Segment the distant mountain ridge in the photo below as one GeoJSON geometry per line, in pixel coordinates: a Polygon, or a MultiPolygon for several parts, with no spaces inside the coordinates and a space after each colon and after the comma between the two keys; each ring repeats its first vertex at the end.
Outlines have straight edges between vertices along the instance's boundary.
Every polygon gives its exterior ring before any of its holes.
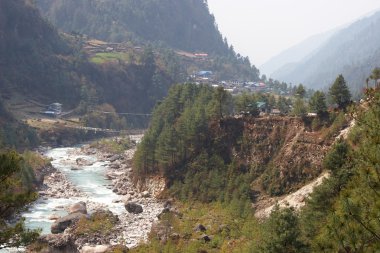
{"type": "Polygon", "coordinates": [[[269,76],[280,68],[294,64],[300,61],[314,53],[318,48],[331,38],[333,34],[338,30],[336,29],[323,33],[315,35],[288,49],[275,56],[265,63],[259,67],[260,71],[268,76],[269,76]]]}
{"type": "Polygon", "coordinates": [[[199,0],[121,0],[35,0],[43,15],[47,17],[53,25],[69,33],[73,31],[85,34],[95,38],[112,42],[120,42],[128,40],[144,41],[158,43],[163,43],[173,48],[188,51],[199,51],[223,55],[228,54],[229,49],[228,44],[224,40],[216,25],[214,16],[210,14],[206,0],[199,0]]]}
{"type": "Polygon", "coordinates": [[[284,66],[271,75],[274,78],[295,84],[302,83],[312,88],[323,88],[331,84],[339,74],[343,74],[347,81],[353,93],[358,94],[364,86],[366,78],[370,75],[372,69],[376,67],[380,66],[380,11],[370,16],[362,19],[341,30],[334,35],[310,57],[308,57],[297,63],[284,66]]]}

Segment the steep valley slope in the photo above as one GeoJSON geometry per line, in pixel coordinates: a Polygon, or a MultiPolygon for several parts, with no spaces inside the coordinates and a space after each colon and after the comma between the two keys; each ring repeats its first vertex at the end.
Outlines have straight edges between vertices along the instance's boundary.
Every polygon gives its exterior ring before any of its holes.
{"type": "Polygon", "coordinates": [[[217,132],[231,143],[230,156],[237,160],[246,167],[250,168],[254,176],[252,184],[254,191],[265,193],[272,195],[279,195],[292,192],[320,175],[323,170],[322,160],[335,140],[334,136],[339,132],[333,129],[324,128],[317,131],[313,131],[307,121],[312,121],[308,118],[305,123],[301,118],[283,117],[267,117],[265,118],[231,119],[223,122],[217,132]]]}

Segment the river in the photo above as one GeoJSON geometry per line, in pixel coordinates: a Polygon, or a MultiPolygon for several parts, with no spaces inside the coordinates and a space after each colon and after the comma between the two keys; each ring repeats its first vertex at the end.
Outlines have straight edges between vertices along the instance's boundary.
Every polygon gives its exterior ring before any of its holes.
{"type": "Polygon", "coordinates": [[[80,148],[57,148],[49,151],[45,155],[52,160],[52,165],[66,176],[69,182],[73,184],[79,191],[88,196],[84,197],[54,198],[41,198],[33,204],[29,210],[23,214],[25,221],[26,227],[33,229],[38,228],[42,228],[42,234],[49,234],[51,225],[54,222],[50,218],[54,215],[62,216],[67,214],[64,208],[80,201],[89,202],[103,206],[107,206],[107,208],[115,214],[121,215],[126,212],[123,203],[113,203],[117,200],[120,200],[120,196],[114,193],[107,185],[110,185],[110,181],[105,178],[106,166],[110,163],[97,161],[96,156],[92,156],[80,154],[80,148]],[[79,170],[72,170],[73,166],[76,166],[76,159],[83,159],[92,163],[90,166],[84,166],[79,170]]]}
{"type": "MultiPolygon", "coordinates": [[[[50,234],[51,225],[54,223],[54,217],[62,217],[68,214],[68,207],[80,201],[86,202],[89,214],[99,208],[107,209],[119,216],[120,222],[118,226],[123,231],[114,241],[110,241],[111,245],[122,242],[129,247],[134,247],[142,241],[146,241],[152,225],[157,220],[157,216],[163,209],[161,202],[152,197],[144,197],[135,188],[128,189],[128,198],[132,201],[139,203],[144,208],[144,212],[137,215],[128,213],[125,208],[123,200],[126,196],[116,194],[112,189],[115,184],[119,183],[121,178],[126,185],[131,185],[129,176],[130,168],[123,166],[118,169],[110,169],[112,163],[99,154],[98,151],[90,154],[80,147],[70,147],[66,148],[57,148],[51,149],[45,153],[45,156],[51,159],[51,164],[58,171],[46,178],[50,179],[45,190],[40,191],[40,198],[31,205],[22,215],[25,219],[25,224],[27,228],[34,229],[41,229],[43,234],[50,234]],[[105,176],[111,172],[115,174],[119,179],[110,180],[105,176]],[[86,161],[87,165],[78,167],[78,159],[86,161]],[[57,175],[64,178],[57,181],[57,175]],[[56,180],[51,180],[55,175],[56,180]]],[[[134,149],[128,152],[130,157],[134,154],[134,149]]],[[[14,250],[0,250],[0,252],[14,252],[14,250]]]]}

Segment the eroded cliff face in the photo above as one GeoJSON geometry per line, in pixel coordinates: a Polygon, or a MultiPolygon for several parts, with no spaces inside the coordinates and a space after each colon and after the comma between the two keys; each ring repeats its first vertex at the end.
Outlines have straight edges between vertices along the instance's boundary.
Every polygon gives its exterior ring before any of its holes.
{"type": "Polygon", "coordinates": [[[230,145],[231,157],[233,157],[249,168],[254,175],[254,180],[252,183],[252,189],[258,193],[267,193],[270,195],[279,195],[291,192],[296,190],[320,175],[323,169],[322,162],[327,152],[334,142],[335,138],[339,133],[339,128],[335,129],[336,133],[328,127],[324,127],[317,131],[312,131],[310,125],[311,119],[305,119],[289,117],[267,117],[263,118],[249,118],[231,119],[225,120],[219,124],[219,134],[225,135],[226,141],[230,145]]]}

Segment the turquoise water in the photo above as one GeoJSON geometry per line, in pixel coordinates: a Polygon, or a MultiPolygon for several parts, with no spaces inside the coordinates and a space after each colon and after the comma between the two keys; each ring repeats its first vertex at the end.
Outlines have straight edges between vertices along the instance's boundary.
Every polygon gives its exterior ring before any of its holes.
{"type": "Polygon", "coordinates": [[[49,219],[52,215],[64,216],[68,213],[64,210],[69,206],[80,201],[88,202],[88,201],[104,205],[114,213],[119,215],[126,212],[122,203],[113,203],[114,199],[115,201],[121,198],[106,186],[111,183],[105,177],[107,162],[98,162],[95,156],[82,155],[78,155],[80,148],[58,148],[50,150],[46,154],[46,156],[52,159],[52,165],[64,174],[65,174],[68,180],[81,191],[85,193],[87,197],[75,198],[50,198],[44,199],[42,198],[35,202],[23,215],[26,227],[33,229],[39,228],[42,229],[42,234],[49,234],[51,225],[54,221],[49,219]],[[82,158],[88,161],[94,162],[94,164],[90,166],[84,166],[82,170],[70,170],[75,164],[77,158],[82,158]]]}

